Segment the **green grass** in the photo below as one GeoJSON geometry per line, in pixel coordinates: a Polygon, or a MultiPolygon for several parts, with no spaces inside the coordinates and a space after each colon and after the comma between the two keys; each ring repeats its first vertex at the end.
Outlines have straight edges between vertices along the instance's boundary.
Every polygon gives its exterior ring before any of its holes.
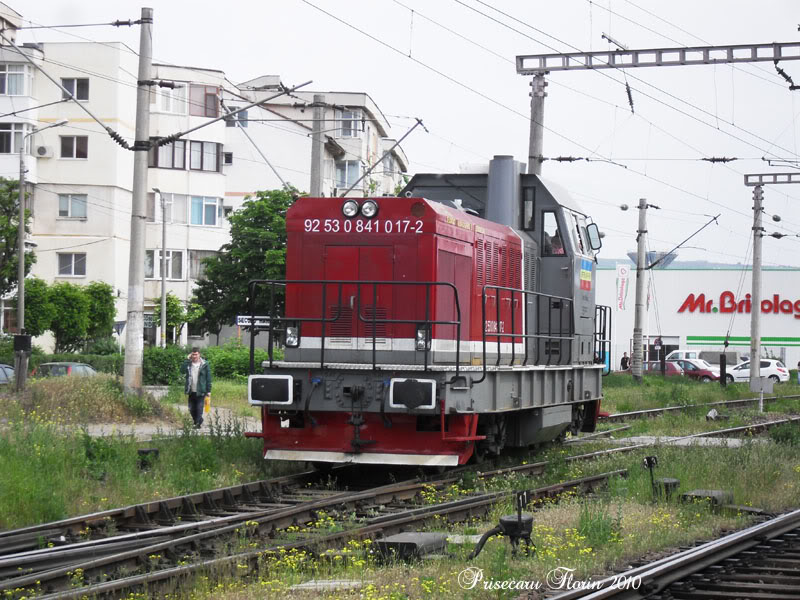
{"type": "MultiPolygon", "coordinates": [[[[240,417],[260,418],[260,410],[248,404],[247,397],[247,383],[242,381],[218,379],[212,382],[211,402],[212,406],[231,410],[235,416],[240,417]]],[[[187,399],[182,385],[175,385],[170,387],[168,394],[164,399],[165,404],[185,404],[187,399]]]]}
{"type": "MultiPolygon", "coordinates": [[[[637,384],[629,374],[612,374],[603,378],[603,393],[602,410],[611,413],[635,411],[670,406],[677,406],[756,397],[754,393],[749,391],[748,383],[738,383],[729,385],[723,388],[717,383],[701,383],[681,377],[669,377],[663,378],[657,375],[645,375],[641,385],[637,384]]],[[[796,383],[794,374],[789,382],[775,385],[775,396],[800,395],[800,387],[796,383]]]]}
{"type": "MultiPolygon", "coordinates": [[[[748,517],[738,514],[715,514],[706,503],[680,503],[676,495],[670,500],[653,501],[649,472],[641,465],[644,455],[658,456],[657,477],[678,477],[681,492],[697,489],[720,489],[733,491],[735,502],[776,512],[795,507],[800,480],[800,447],[787,443],[751,443],[737,449],[706,447],[660,447],[573,464],[557,459],[542,477],[532,478],[515,475],[484,481],[473,476],[441,492],[426,491],[422,503],[450,500],[478,490],[517,490],[543,486],[553,482],[624,468],[628,470],[628,478],[612,478],[606,488],[589,497],[567,493],[558,499],[544,502],[534,513],[533,539],[537,554],[512,557],[507,539],[492,537],[476,560],[467,559],[474,546],[448,544],[448,558],[409,564],[394,561],[384,564],[378,561],[371,543],[353,541],[340,551],[327,551],[318,557],[298,550],[264,556],[259,574],[250,573],[247,580],[229,576],[218,582],[203,576],[180,592],[177,597],[237,599],[329,598],[375,600],[417,598],[516,598],[519,591],[482,589],[482,583],[469,592],[458,585],[458,575],[467,567],[480,569],[484,580],[547,581],[547,574],[557,567],[574,569],[574,580],[600,579],[603,573],[618,569],[643,556],[714,537],[722,531],[746,526],[748,517]],[[289,591],[290,586],[313,579],[350,579],[364,582],[363,589],[328,593],[289,591]]],[[[462,523],[450,524],[446,518],[438,519],[427,530],[471,534],[483,532],[495,525],[501,516],[516,512],[511,499],[493,508],[487,519],[474,518],[462,523]]],[[[550,458],[567,457],[573,448],[552,448],[545,453],[550,458]]],[[[252,540],[247,547],[263,547],[265,543],[252,540]]]]}

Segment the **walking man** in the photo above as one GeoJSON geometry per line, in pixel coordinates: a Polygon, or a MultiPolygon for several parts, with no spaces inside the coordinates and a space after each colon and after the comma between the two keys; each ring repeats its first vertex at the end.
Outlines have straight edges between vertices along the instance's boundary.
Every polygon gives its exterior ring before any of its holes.
{"type": "Polygon", "coordinates": [[[199,347],[193,347],[191,352],[181,366],[181,373],[185,375],[185,392],[188,396],[188,407],[196,429],[200,428],[203,422],[204,398],[211,393],[211,381],[210,364],[200,356],[199,347]]]}
{"type": "Polygon", "coordinates": [[[622,371],[627,371],[630,365],[630,360],[627,354],[627,352],[624,352],[621,361],[620,366],[622,371]]]}

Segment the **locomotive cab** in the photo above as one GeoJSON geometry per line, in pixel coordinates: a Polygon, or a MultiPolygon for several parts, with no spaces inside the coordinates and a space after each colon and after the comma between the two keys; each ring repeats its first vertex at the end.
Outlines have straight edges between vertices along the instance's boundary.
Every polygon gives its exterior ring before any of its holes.
{"type": "Polygon", "coordinates": [[[287,346],[282,361],[271,352],[262,374],[249,377],[249,402],[262,408],[262,432],[247,435],[263,437],[265,458],[318,461],[432,465],[453,465],[510,447],[523,447],[551,440],[569,430],[593,430],[600,401],[602,366],[594,364],[598,349],[593,284],[594,251],[587,217],[561,192],[531,175],[509,157],[496,157],[486,175],[415,175],[400,198],[299,198],[287,213],[287,280],[250,282],[251,313],[258,298],[269,297],[269,349],[283,330],[287,346]]]}

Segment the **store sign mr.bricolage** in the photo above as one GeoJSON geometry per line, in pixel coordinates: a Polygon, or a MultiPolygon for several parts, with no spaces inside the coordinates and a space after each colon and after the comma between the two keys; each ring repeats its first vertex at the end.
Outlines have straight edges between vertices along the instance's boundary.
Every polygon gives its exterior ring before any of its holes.
{"type": "MultiPolygon", "coordinates": [[[[690,293],[678,310],[679,313],[687,312],[714,313],[750,313],[752,308],[751,295],[747,293],[744,299],[737,301],[733,292],[725,291],[720,294],[717,306],[714,298],[708,297],[703,293],[697,295],[690,293]]],[[[777,293],[761,301],[761,313],[793,315],[795,319],[800,319],[800,300],[792,301],[788,299],[782,299],[777,293]]]]}

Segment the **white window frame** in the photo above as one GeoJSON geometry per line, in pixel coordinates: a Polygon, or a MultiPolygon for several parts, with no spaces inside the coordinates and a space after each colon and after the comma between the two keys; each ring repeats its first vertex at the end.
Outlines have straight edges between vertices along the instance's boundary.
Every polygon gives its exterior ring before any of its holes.
{"type": "Polygon", "coordinates": [[[29,66],[25,64],[5,63],[0,65],[0,95],[9,96],[29,96],[32,83],[32,74],[29,66]],[[20,93],[9,94],[9,77],[13,73],[15,78],[21,73],[22,84],[20,93]]]}
{"type": "Polygon", "coordinates": [[[188,209],[189,215],[189,225],[195,226],[218,227],[222,226],[223,208],[223,199],[215,197],[194,196],[190,196],[188,209]],[[202,204],[201,219],[201,223],[194,223],[193,208],[196,200],[200,200],[202,204]],[[215,206],[215,223],[208,223],[206,219],[206,208],[210,206],[215,206]]]}
{"type": "Polygon", "coordinates": [[[62,219],[83,220],[87,220],[88,216],[88,198],[86,194],[58,194],[59,199],[58,218],[62,219]],[[83,214],[74,214],[76,211],[75,206],[76,202],[78,204],[83,203],[83,214]],[[63,210],[62,206],[65,200],[66,202],[66,214],[61,214],[63,210]]]}
{"type": "MultiPolygon", "coordinates": [[[[334,165],[334,176],[335,188],[345,190],[355,183],[362,174],[362,168],[361,161],[357,160],[347,160],[343,161],[336,161],[334,165]],[[344,167],[344,179],[340,179],[339,175],[342,164],[344,167]],[[355,173],[350,173],[355,169],[355,173]]],[[[363,180],[353,189],[363,189],[363,180]]]]}
{"type": "MultiPolygon", "coordinates": [[[[166,279],[170,281],[185,281],[185,263],[184,258],[186,254],[184,250],[178,250],[166,249],[166,268],[167,274],[166,279]],[[179,255],[180,265],[179,277],[173,277],[173,262],[177,254],[179,255]]],[[[146,250],[145,275],[146,279],[161,279],[161,249],[153,249],[151,250],[146,250]],[[152,256],[152,275],[147,275],[147,255],[152,256]]]]}
{"type": "Polygon", "coordinates": [[[57,273],[56,277],[64,277],[85,278],[87,271],[86,265],[87,259],[87,253],[57,253],[57,273]],[[70,256],[70,273],[61,273],[61,256],[70,256]],[[83,273],[75,273],[76,257],[80,257],[83,256],[83,273]]]}
{"type": "Polygon", "coordinates": [[[338,112],[339,120],[338,135],[342,138],[360,138],[362,130],[362,111],[358,109],[351,110],[343,109],[338,112]]]}
{"type": "MultiPolygon", "coordinates": [[[[71,91],[75,100],[82,101],[89,101],[89,77],[70,77],[68,78],[61,78],[61,85],[69,91],[71,91]],[[80,97],[78,94],[78,81],[82,81],[86,80],[86,97],[80,97]],[[72,82],[71,90],[67,83],[72,82]]],[[[62,99],[71,99],[68,95],[62,91],[62,99]]]]}
{"type": "MultiPolygon", "coordinates": [[[[0,136],[8,136],[10,145],[9,152],[3,152],[0,149],[0,154],[14,154],[18,153],[23,136],[27,135],[34,130],[30,125],[23,123],[0,123],[0,136]]],[[[30,136],[25,141],[26,147],[24,153],[30,153],[30,136]]]]}
{"type": "Polygon", "coordinates": [[[180,86],[173,89],[167,88],[158,88],[154,93],[156,98],[154,112],[179,115],[187,115],[187,102],[186,98],[187,84],[182,84],[176,81],[176,85],[180,86]]]}
{"type": "Polygon", "coordinates": [[[88,160],[88,136],[83,136],[74,135],[70,136],[59,136],[59,146],[60,158],[66,160],[88,160]],[[86,157],[77,157],[77,139],[82,138],[86,139],[86,157]],[[72,156],[64,156],[63,153],[64,148],[63,145],[65,139],[72,139],[71,150],[72,148],[72,156]]]}

